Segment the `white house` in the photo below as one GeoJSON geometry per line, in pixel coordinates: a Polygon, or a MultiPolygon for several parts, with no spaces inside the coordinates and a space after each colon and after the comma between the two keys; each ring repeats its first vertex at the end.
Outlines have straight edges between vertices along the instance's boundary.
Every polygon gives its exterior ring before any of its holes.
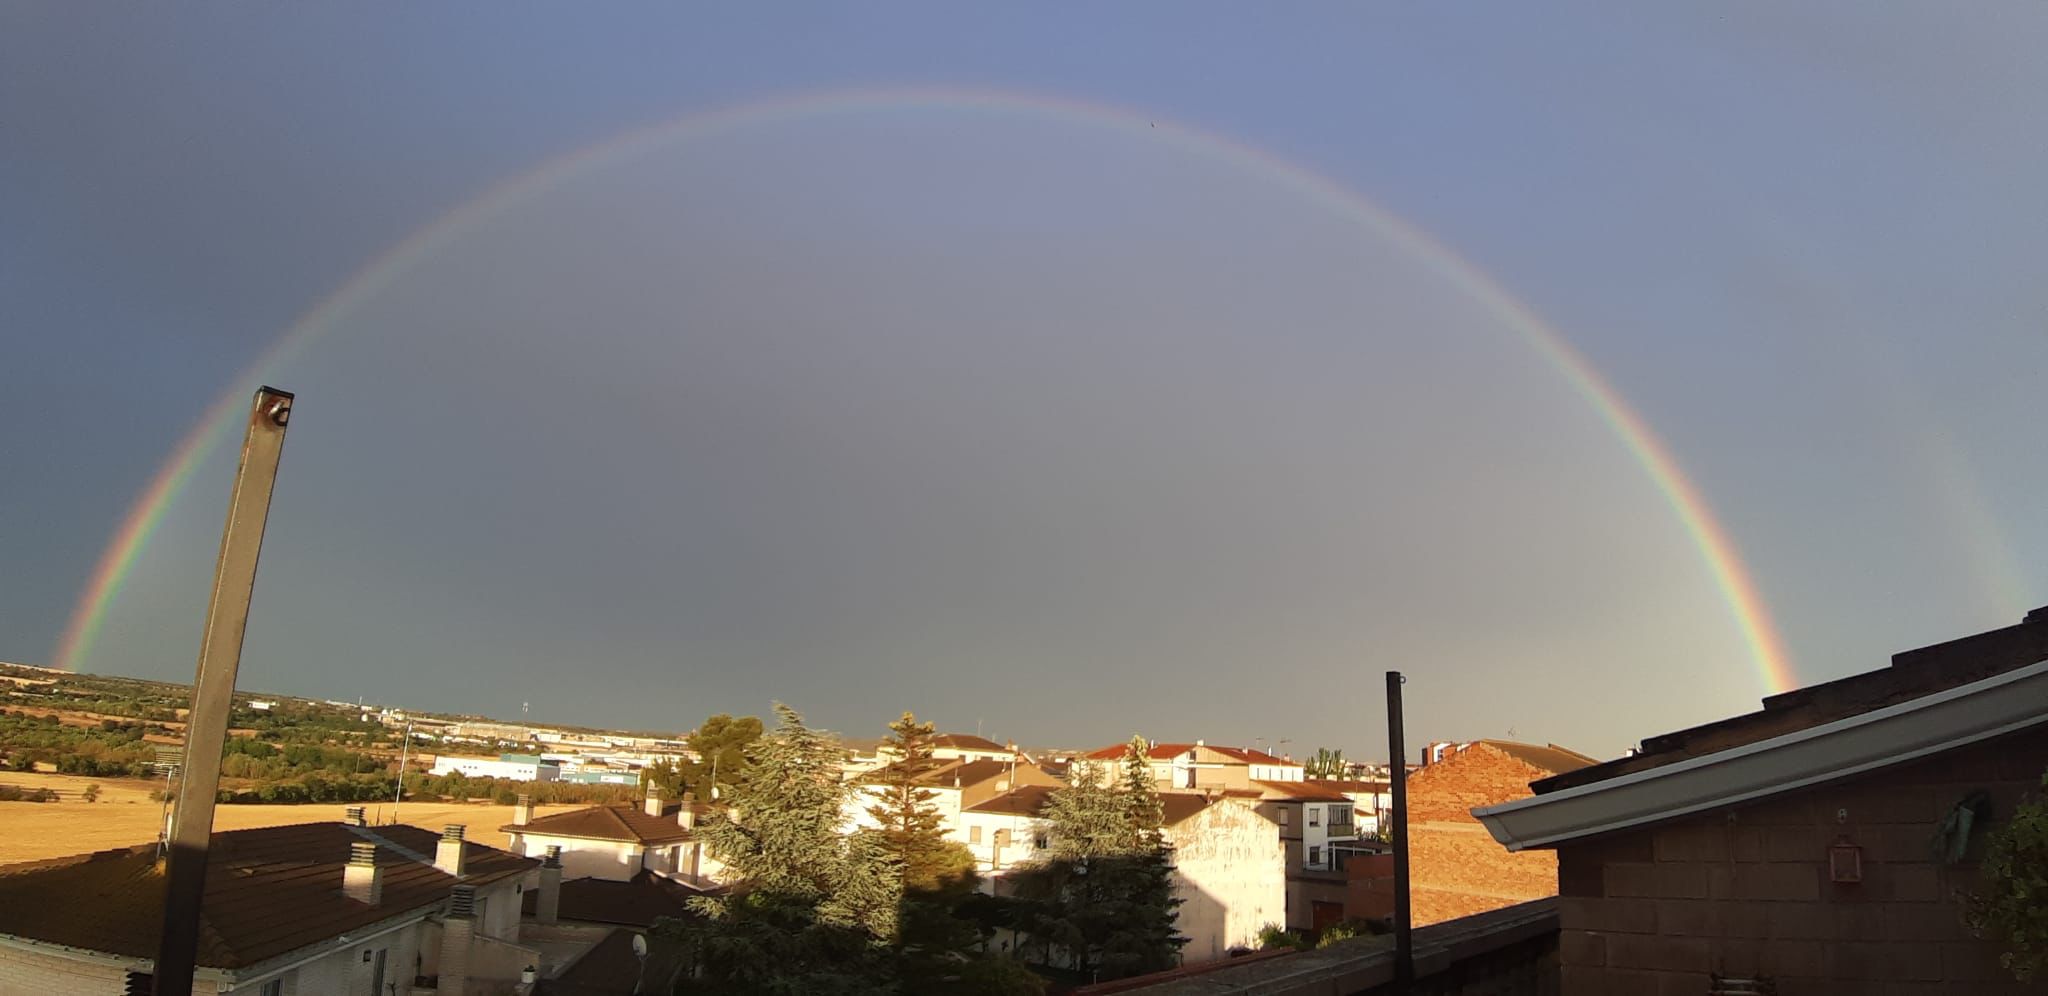
{"type": "Polygon", "coordinates": [[[705,807],[690,798],[675,804],[664,804],[658,792],[652,790],[641,804],[623,803],[594,806],[533,818],[529,801],[523,796],[515,809],[514,821],[499,828],[509,835],[508,851],[521,856],[542,857],[550,846],[558,846],[565,879],[591,878],[621,882],[631,880],[643,870],[698,889],[711,889],[723,883],[724,867],[695,836],[696,819],[705,807]]]}
{"type": "MultiPolygon", "coordinates": [[[[1250,800],[1210,793],[1161,792],[1165,838],[1173,850],[1175,895],[1183,901],[1177,913],[1177,929],[1190,940],[1182,951],[1183,961],[1192,964],[1226,957],[1232,947],[1257,947],[1257,934],[1263,925],[1285,921],[1287,899],[1286,856],[1273,822],[1259,813],[1250,800]]],[[[970,845],[983,869],[983,890],[999,894],[1005,891],[1004,876],[1019,864],[1039,857],[1050,843],[1048,823],[1039,816],[1054,787],[1031,784],[966,808],[960,818],[970,831],[979,830],[978,842],[970,845]]]]}
{"type": "MultiPolygon", "coordinates": [[[[518,944],[521,893],[539,884],[538,862],[465,840],[460,826],[441,834],[408,826],[369,827],[351,822],[306,824],[214,833],[204,895],[194,992],[314,996],[345,993],[467,993],[512,986],[525,966],[547,966],[543,951],[518,944]],[[437,978],[435,987],[412,985],[421,976],[437,978]]],[[[131,975],[151,972],[159,938],[165,882],[153,843],[0,869],[0,992],[92,996],[123,992],[131,975]]]]}

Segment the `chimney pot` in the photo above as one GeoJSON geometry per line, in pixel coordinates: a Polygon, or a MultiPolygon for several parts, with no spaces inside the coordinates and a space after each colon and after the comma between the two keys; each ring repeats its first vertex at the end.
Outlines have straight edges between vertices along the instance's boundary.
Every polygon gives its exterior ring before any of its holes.
{"type": "Polygon", "coordinates": [[[345,808],[345,815],[344,822],[349,825],[359,827],[366,826],[365,813],[365,806],[350,806],[345,808]]]}
{"type": "Polygon", "coordinates": [[[467,996],[471,950],[475,932],[474,914],[476,890],[471,885],[456,885],[451,892],[448,911],[443,921],[442,943],[439,962],[439,993],[443,996],[467,996]]]}
{"type": "Polygon", "coordinates": [[[366,841],[352,842],[349,862],[344,869],[343,892],[350,899],[370,905],[377,905],[381,900],[382,871],[375,861],[376,844],[366,841]]]}
{"type": "Polygon", "coordinates": [[[644,814],[659,817],[663,809],[663,801],[660,787],[650,782],[647,787],[644,802],[644,814]]]}
{"type": "Polygon", "coordinates": [[[465,825],[446,825],[437,846],[434,864],[436,868],[448,874],[459,877],[466,872],[465,825]]]}
{"type": "Polygon", "coordinates": [[[515,825],[524,826],[531,822],[533,805],[532,796],[528,794],[519,794],[515,803],[512,823],[515,825]]]}
{"type": "Polygon", "coordinates": [[[682,797],[677,816],[677,824],[684,829],[694,829],[695,823],[695,793],[685,792],[682,797]]]}

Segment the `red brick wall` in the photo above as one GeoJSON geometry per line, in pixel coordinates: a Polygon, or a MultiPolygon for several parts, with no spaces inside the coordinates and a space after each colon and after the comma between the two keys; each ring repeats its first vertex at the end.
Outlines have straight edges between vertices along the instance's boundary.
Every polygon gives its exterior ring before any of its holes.
{"type": "Polygon", "coordinates": [[[1995,826],[2048,767],[2048,729],[2011,736],[1838,783],[1566,847],[1559,852],[1563,996],[1707,993],[1711,973],[1773,979],[1779,996],[1904,996],[1952,993],[1989,996],[2048,992],[2048,982],[2020,986],[1997,967],[1995,946],[1970,938],[1961,925],[1958,892],[1974,887],[1983,831],[1975,832],[1967,862],[1950,866],[1934,860],[1930,841],[1941,819],[1958,800],[1977,788],[1992,794],[1995,826]],[[1840,834],[1862,847],[1863,882],[1831,883],[1826,850],[1840,834]]]}
{"type": "Polygon", "coordinates": [[[1551,774],[1487,745],[1477,744],[1409,775],[1408,790],[1412,920],[1419,927],[1557,894],[1557,855],[1547,851],[1510,852],[1494,840],[1470,812],[1472,808],[1529,797],[1528,783],[1551,774]]]}

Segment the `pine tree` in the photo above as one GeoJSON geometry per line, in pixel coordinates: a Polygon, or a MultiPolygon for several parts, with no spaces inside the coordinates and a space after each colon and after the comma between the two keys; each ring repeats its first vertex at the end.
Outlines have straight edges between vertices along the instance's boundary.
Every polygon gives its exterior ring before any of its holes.
{"type": "Polygon", "coordinates": [[[701,839],[738,879],[731,895],[694,901],[702,920],[685,925],[670,922],[663,931],[678,936],[694,951],[697,970],[687,992],[872,994],[895,991],[895,972],[890,953],[896,937],[902,890],[898,866],[876,834],[838,834],[846,788],[840,777],[839,749],[831,739],[807,727],[796,712],[778,703],[779,728],[748,748],[749,775],[726,796],[730,806],[709,816],[698,826],[701,839]]]}
{"type": "Polygon", "coordinates": [[[1172,967],[1185,940],[1174,928],[1180,900],[1173,895],[1171,853],[1164,840],[1162,808],[1142,738],[1134,738],[1125,756],[1120,776],[1112,779],[1086,765],[1077,765],[1067,786],[1051,794],[1042,815],[1050,824],[1049,854],[1016,875],[1022,920],[1045,954],[1089,979],[1114,979],[1172,967]]]}
{"type": "Polygon", "coordinates": [[[972,858],[963,847],[945,838],[942,817],[934,803],[938,794],[923,787],[925,777],[946,763],[933,757],[934,724],[918,722],[912,712],[906,712],[889,726],[892,736],[883,749],[894,754],[898,759],[876,773],[877,799],[866,811],[875,822],[886,849],[899,859],[905,892],[920,896],[958,893],[972,890],[975,879],[972,858]]]}

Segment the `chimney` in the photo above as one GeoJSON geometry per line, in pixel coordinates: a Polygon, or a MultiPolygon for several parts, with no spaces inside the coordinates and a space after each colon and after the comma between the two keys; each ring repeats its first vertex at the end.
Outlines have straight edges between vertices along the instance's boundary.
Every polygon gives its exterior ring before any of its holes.
{"type": "Polygon", "coordinates": [[[551,923],[558,920],[560,892],[563,870],[560,858],[561,846],[549,845],[539,873],[540,877],[538,892],[535,905],[535,920],[542,923],[551,923]]]}
{"type": "Polygon", "coordinates": [[[659,786],[650,782],[647,786],[644,804],[644,811],[646,815],[657,817],[661,815],[663,808],[663,802],[659,786]]]}
{"type": "Polygon", "coordinates": [[[434,865],[437,869],[454,876],[461,877],[465,872],[465,835],[466,829],[464,825],[446,825],[440,839],[437,844],[434,865]]]}
{"type": "Polygon", "coordinates": [[[518,826],[528,825],[531,821],[533,805],[531,794],[519,794],[514,807],[512,823],[518,826]]]}
{"type": "Polygon", "coordinates": [[[376,844],[366,841],[351,843],[351,857],[344,869],[343,892],[350,899],[369,905],[377,905],[381,899],[382,871],[376,862],[376,844]]]}
{"type": "Polygon", "coordinates": [[[474,909],[475,905],[475,888],[468,885],[456,885],[452,891],[448,911],[444,918],[439,960],[437,993],[441,996],[467,996],[470,957],[475,931],[474,909]]]}
{"type": "Polygon", "coordinates": [[[344,823],[351,826],[360,827],[366,826],[365,807],[361,806],[350,806],[345,808],[344,823]]]}
{"type": "Polygon", "coordinates": [[[695,799],[694,793],[686,791],[683,795],[677,816],[678,825],[685,829],[695,829],[695,815],[694,811],[695,799]]]}

